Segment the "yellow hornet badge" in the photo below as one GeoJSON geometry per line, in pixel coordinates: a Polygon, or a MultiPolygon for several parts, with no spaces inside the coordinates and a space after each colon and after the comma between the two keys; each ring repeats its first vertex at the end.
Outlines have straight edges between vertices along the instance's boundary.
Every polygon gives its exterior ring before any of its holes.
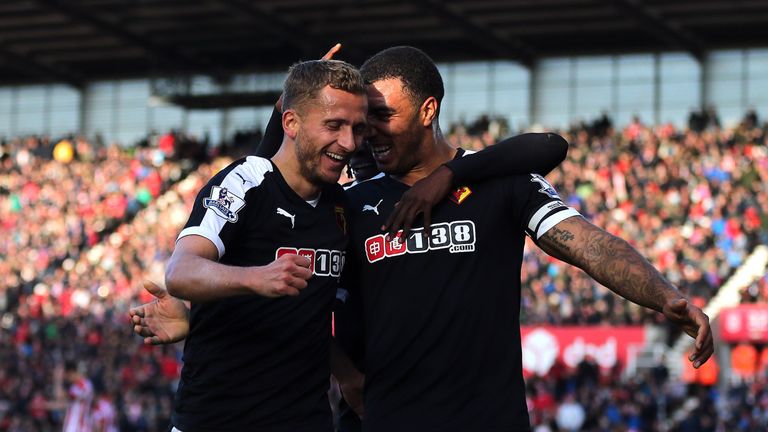
{"type": "Polygon", "coordinates": [[[463,186],[453,191],[450,197],[451,201],[458,205],[460,204],[468,197],[473,193],[470,188],[466,186],[463,186]]]}

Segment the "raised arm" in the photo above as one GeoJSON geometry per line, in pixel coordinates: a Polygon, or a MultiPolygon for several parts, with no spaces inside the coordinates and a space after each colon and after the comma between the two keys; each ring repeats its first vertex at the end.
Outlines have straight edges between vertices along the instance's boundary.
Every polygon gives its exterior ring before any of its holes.
{"type": "MultiPolygon", "coordinates": [[[[283,96],[281,94],[276,103],[268,123],[263,137],[260,143],[254,152],[254,155],[265,158],[271,158],[276,154],[281,145],[283,139],[282,118],[282,102],[283,96]]],[[[341,48],[341,44],[337,43],[320,59],[325,60],[331,60],[334,56],[341,48]]]]}
{"type": "Polygon", "coordinates": [[[568,148],[567,140],[553,133],[527,133],[505,139],[494,145],[475,153],[465,155],[450,161],[437,169],[428,176],[416,182],[409,190],[405,192],[382,228],[392,236],[403,228],[403,238],[407,238],[410,228],[418,215],[423,213],[424,223],[424,234],[428,233],[431,221],[431,209],[446,197],[451,190],[457,187],[494,178],[531,173],[545,175],[551,171],[565,159],[568,148]]]}
{"type": "Polygon", "coordinates": [[[562,220],[535,241],[547,253],[583,270],[598,282],[630,301],[662,313],[671,321],[681,326],[686,333],[695,339],[695,350],[690,359],[696,369],[713,354],[713,340],[708,317],[697,307],[693,305],[642,256],[627,242],[597,227],[579,215],[562,220]]]}
{"type": "MultiPolygon", "coordinates": [[[[274,156],[280,148],[283,139],[282,118],[282,113],[276,104],[268,123],[261,141],[254,153],[257,156],[265,158],[270,158],[274,156]]],[[[282,95],[277,103],[280,104],[282,97],[282,95]]]]}

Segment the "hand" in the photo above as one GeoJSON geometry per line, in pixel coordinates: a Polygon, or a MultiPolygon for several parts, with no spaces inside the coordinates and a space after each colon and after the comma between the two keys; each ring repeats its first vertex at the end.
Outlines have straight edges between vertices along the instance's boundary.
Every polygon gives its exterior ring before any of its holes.
{"type": "Polygon", "coordinates": [[[169,344],[183,340],[189,332],[188,310],[183,301],[172,296],[164,289],[150,281],[144,281],[143,285],[146,290],[155,297],[155,301],[133,308],[129,312],[133,324],[135,333],[144,337],[144,344],[151,345],[169,344]]]}
{"type": "Polygon", "coordinates": [[[165,290],[153,282],[146,280],[144,284],[144,289],[155,297],[156,301],[132,308],[129,312],[133,326],[133,332],[144,337],[145,345],[162,345],[182,341],[189,333],[189,320],[187,307],[184,302],[171,295],[165,290]]]}
{"type": "Polygon", "coordinates": [[[452,189],[453,172],[447,167],[443,165],[438,168],[428,176],[416,182],[408,191],[404,193],[387,220],[381,229],[388,232],[388,239],[394,237],[402,227],[401,241],[407,238],[413,223],[419,213],[423,213],[424,225],[423,235],[428,237],[430,233],[431,217],[432,208],[446,197],[452,189]]]}
{"type": "MultiPolygon", "coordinates": [[[[337,43],[327,52],[321,57],[321,60],[332,60],[335,54],[340,50],[342,45],[339,43],[337,43]]],[[[275,105],[277,111],[282,112],[283,95],[281,94],[278,99],[275,105]]]]}
{"type": "Polygon", "coordinates": [[[663,314],[671,321],[679,325],[689,335],[695,339],[694,352],[689,356],[689,360],[693,363],[693,367],[697,368],[707,361],[714,351],[714,344],[709,319],[703,311],[686,300],[681,298],[670,301],[665,304],[663,308],[663,314]]]}
{"type": "Polygon", "coordinates": [[[280,257],[268,265],[263,267],[258,268],[259,273],[256,278],[257,285],[253,290],[258,294],[267,297],[298,296],[301,290],[307,287],[308,283],[307,280],[311,278],[312,272],[309,268],[311,263],[309,259],[303,256],[292,254],[287,254],[280,257]]]}
{"type": "Polygon", "coordinates": [[[347,379],[343,382],[339,381],[339,386],[341,390],[342,396],[352,410],[361,418],[364,416],[364,402],[363,392],[365,377],[363,374],[357,373],[354,378],[347,379]]]}
{"type": "Polygon", "coordinates": [[[321,58],[321,60],[332,60],[335,54],[340,50],[342,46],[341,43],[337,43],[324,55],[321,58]]]}

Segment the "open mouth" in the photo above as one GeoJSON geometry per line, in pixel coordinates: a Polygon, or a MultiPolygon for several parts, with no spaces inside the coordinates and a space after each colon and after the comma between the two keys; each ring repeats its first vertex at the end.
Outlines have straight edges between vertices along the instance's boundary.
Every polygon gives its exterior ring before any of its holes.
{"type": "Polygon", "coordinates": [[[375,158],[380,159],[385,157],[388,156],[392,148],[392,147],[391,143],[390,145],[371,145],[371,147],[372,153],[375,158]]]}
{"type": "Polygon", "coordinates": [[[323,153],[328,157],[336,161],[345,163],[348,157],[340,154],[327,151],[323,153]]]}

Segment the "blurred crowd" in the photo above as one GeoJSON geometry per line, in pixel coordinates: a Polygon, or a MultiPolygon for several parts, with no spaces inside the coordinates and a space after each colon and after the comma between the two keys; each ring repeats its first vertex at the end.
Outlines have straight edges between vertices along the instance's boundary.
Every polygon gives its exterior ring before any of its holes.
{"type": "MultiPolygon", "coordinates": [[[[99,417],[123,431],[161,431],[166,429],[181,360],[181,346],[148,347],[128,331],[127,309],[149,299],[140,287],[143,279],[161,280],[176,237],[187,218],[196,193],[228,160],[206,163],[211,154],[227,149],[241,154],[252,150],[260,135],[248,132],[240,134],[226,146],[213,148],[177,133],[155,134],[128,149],[75,137],[53,142],[41,136],[10,139],[0,144],[0,333],[0,431],[59,430],[81,389],[91,389],[86,398],[94,421],[99,417]],[[65,365],[71,363],[77,374],[64,373],[65,365]]],[[[560,132],[572,143],[567,160],[548,177],[564,199],[594,223],[630,241],[669,279],[698,301],[706,303],[758,242],[768,242],[768,197],[760,185],[768,180],[768,156],[765,131],[755,118],[731,129],[721,129],[709,119],[700,130],[645,126],[637,119],[624,129],[615,129],[607,117],[560,132]]],[[[685,408],[697,413],[698,425],[677,424],[678,431],[765,430],[765,416],[747,409],[768,404],[765,378],[733,388],[720,396],[712,388],[671,383],[662,367],[627,383],[598,371],[588,361],[574,371],[561,370],[528,381],[529,406],[539,432],[577,430],[558,422],[558,415],[583,420],[583,430],[610,431],[652,430],[685,408]],[[691,406],[691,396],[700,396],[700,405],[691,406]]],[[[529,242],[523,265],[523,324],[636,324],[660,321],[658,316],[617,298],[581,272],[542,254],[529,242]]],[[[471,124],[451,126],[450,141],[465,148],[480,149],[511,133],[504,119],[484,117],[471,124]]],[[[745,299],[763,300],[768,289],[764,279],[746,292],[745,299]]]]}
{"type": "MultiPolygon", "coordinates": [[[[675,129],[671,124],[650,128],[637,119],[621,130],[615,130],[601,121],[598,126],[584,124],[562,133],[571,144],[567,160],[548,177],[565,201],[597,225],[630,242],[668,279],[700,305],[705,304],[741,264],[758,243],[768,243],[768,193],[763,186],[768,183],[768,153],[765,129],[746,119],[736,128],[722,129],[712,126],[699,132],[675,129]]],[[[660,321],[660,316],[614,296],[579,270],[546,256],[535,247],[527,247],[523,266],[523,322],[531,324],[636,324],[660,321]]]]}
{"type": "Polygon", "coordinates": [[[768,374],[764,368],[753,380],[735,381],[723,389],[712,385],[686,384],[682,381],[670,379],[668,371],[662,363],[651,369],[624,380],[617,369],[612,371],[601,370],[593,359],[587,358],[575,368],[569,370],[560,365],[544,377],[527,378],[527,400],[534,432],[760,432],[768,430],[768,374]]]}
{"type": "MultiPolygon", "coordinates": [[[[141,145],[129,148],[107,146],[78,137],[52,143],[43,137],[27,137],[5,141],[0,148],[0,254],[4,257],[0,264],[0,356],[3,366],[0,372],[0,431],[61,430],[73,401],[71,394],[79,386],[92,389],[85,397],[92,408],[89,418],[96,419],[100,412],[113,412],[113,423],[125,431],[159,430],[167,426],[171,400],[180,360],[178,347],[145,348],[127,331],[125,310],[137,301],[142,279],[161,276],[180,225],[186,221],[189,206],[201,185],[213,174],[207,164],[180,181],[192,162],[178,154],[179,146],[141,145]],[[83,379],[79,383],[63,371],[66,363],[72,363],[83,379]]],[[[163,137],[185,145],[189,143],[186,137],[168,134],[163,137]]]]}

